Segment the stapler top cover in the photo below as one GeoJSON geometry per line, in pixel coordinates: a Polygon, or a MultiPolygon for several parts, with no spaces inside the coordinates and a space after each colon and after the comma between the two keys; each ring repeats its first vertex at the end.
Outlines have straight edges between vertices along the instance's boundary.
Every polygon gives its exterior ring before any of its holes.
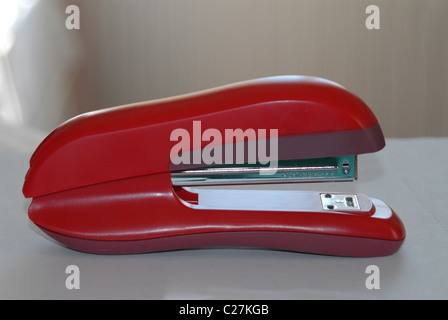
{"type": "Polygon", "coordinates": [[[23,189],[25,196],[34,197],[89,185],[126,178],[172,171],[170,159],[170,133],[177,127],[192,131],[192,120],[202,121],[203,129],[215,128],[223,132],[227,128],[274,128],[278,129],[278,159],[302,159],[368,153],[378,151],[385,146],[384,138],[376,117],[362,100],[338,84],[321,78],[298,76],[277,76],[248,81],[187,95],[101,110],[78,116],[59,126],[46,138],[31,157],[30,166],[23,189]]]}

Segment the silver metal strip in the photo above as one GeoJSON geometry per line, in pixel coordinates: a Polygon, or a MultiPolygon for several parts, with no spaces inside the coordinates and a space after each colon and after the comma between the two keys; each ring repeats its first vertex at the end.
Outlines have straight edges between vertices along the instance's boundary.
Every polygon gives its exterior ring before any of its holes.
{"type": "Polygon", "coordinates": [[[298,167],[278,168],[275,175],[262,175],[261,173],[268,170],[272,171],[272,168],[243,168],[239,167],[231,168],[214,168],[193,170],[189,170],[171,173],[171,178],[173,186],[199,186],[222,185],[260,184],[277,183],[310,182],[324,182],[347,181],[355,180],[349,176],[345,177],[337,175],[324,174],[339,171],[339,166],[308,166],[298,167]]]}
{"type": "MultiPolygon", "coordinates": [[[[261,174],[264,172],[271,172],[275,169],[268,167],[224,167],[222,168],[215,168],[195,169],[176,172],[172,172],[172,177],[192,176],[205,175],[214,175],[237,174],[261,174]]],[[[305,166],[283,167],[275,168],[276,173],[297,172],[303,172],[307,171],[311,172],[320,171],[336,171],[340,168],[336,165],[330,165],[328,166],[305,166]]]]}

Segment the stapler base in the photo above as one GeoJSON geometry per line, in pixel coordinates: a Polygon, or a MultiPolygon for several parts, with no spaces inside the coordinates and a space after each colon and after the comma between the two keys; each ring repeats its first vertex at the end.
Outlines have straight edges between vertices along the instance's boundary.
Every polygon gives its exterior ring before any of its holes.
{"type": "Polygon", "coordinates": [[[360,238],[355,238],[348,236],[339,236],[324,234],[320,234],[289,232],[257,231],[205,233],[199,234],[190,234],[160,238],[125,241],[107,241],[83,239],[62,235],[43,229],[48,235],[71,249],[87,253],[111,255],[138,254],[156,252],[190,249],[223,248],[258,248],[335,256],[352,257],[364,257],[385,256],[393,254],[398,251],[404,240],[391,240],[360,238]]]}

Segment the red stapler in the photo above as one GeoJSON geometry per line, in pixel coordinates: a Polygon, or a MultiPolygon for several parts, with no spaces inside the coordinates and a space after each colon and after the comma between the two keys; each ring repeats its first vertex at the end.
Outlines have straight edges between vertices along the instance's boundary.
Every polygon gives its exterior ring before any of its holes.
{"type": "Polygon", "coordinates": [[[29,210],[29,218],[46,233],[68,247],[79,251],[103,254],[128,254],[192,248],[217,247],[257,247],[319,254],[360,257],[389,255],[397,251],[405,239],[405,228],[393,210],[381,201],[362,194],[284,190],[256,190],[244,188],[203,187],[208,186],[353,180],[357,178],[357,155],[378,151],[386,145],[376,118],[363,101],[338,84],[320,78],[297,76],[278,76],[247,81],[187,95],[102,110],[78,116],[59,126],[46,138],[32,155],[23,190],[25,197],[33,198],[29,210]]]}

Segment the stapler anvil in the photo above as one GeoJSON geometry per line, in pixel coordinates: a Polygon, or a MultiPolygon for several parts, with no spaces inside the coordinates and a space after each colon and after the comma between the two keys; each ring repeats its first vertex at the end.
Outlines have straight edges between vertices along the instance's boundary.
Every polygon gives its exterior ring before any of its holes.
{"type": "Polygon", "coordinates": [[[203,247],[257,247],[319,254],[360,257],[389,255],[397,251],[405,239],[405,228],[396,213],[382,201],[359,194],[286,190],[260,190],[221,186],[226,185],[315,182],[324,181],[351,181],[357,178],[357,155],[378,151],[386,145],[378,120],[365,103],[342,86],[321,78],[297,76],[277,76],[247,81],[186,95],[101,110],[77,116],[58,127],[44,140],[32,155],[23,190],[25,197],[33,198],[29,210],[29,218],[48,235],[70,248],[84,252],[104,254],[128,254],[203,247]]]}

